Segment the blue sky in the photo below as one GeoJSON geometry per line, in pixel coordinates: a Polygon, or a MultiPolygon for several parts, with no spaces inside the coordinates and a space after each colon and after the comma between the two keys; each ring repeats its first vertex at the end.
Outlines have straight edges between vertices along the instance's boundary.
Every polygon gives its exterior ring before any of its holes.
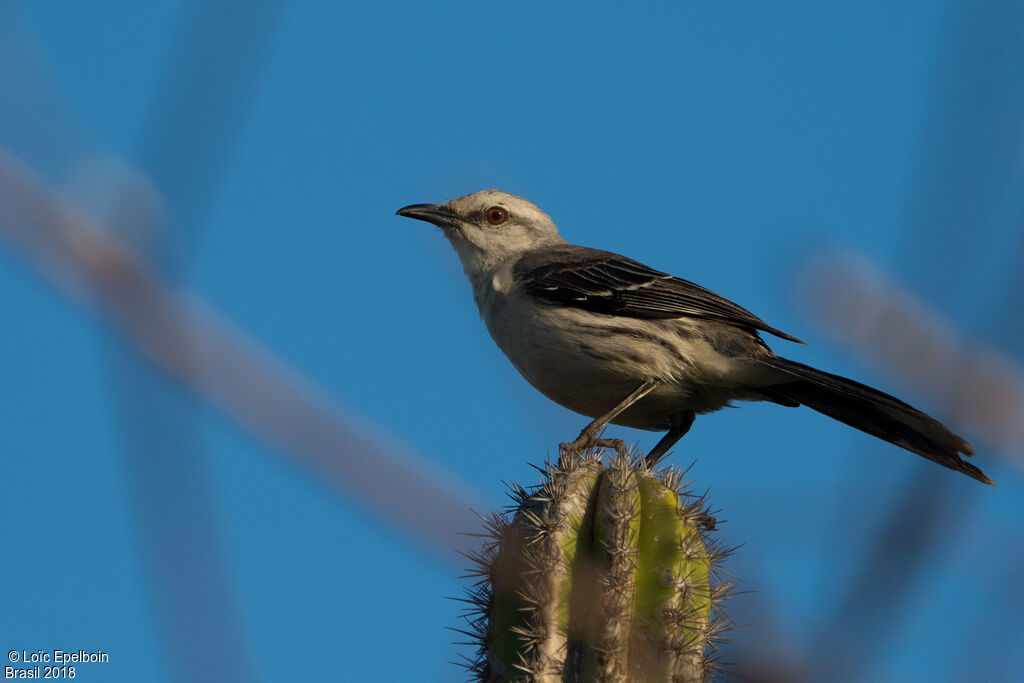
{"type": "MultiPolygon", "coordinates": [[[[771,343],[781,354],[878,385],[937,412],[944,397],[913,392],[828,339],[801,310],[798,273],[823,249],[857,252],[970,336],[1022,360],[999,311],[1021,307],[1008,283],[1020,260],[1021,95],[1003,92],[1022,69],[1024,51],[1005,38],[1023,23],[1019,9],[987,7],[977,17],[950,3],[653,3],[640,10],[611,4],[485,6],[478,3],[296,2],[268,12],[228,13],[198,40],[212,53],[208,68],[236,50],[259,15],[272,27],[250,88],[240,81],[237,116],[213,138],[192,134],[189,120],[172,122],[162,157],[189,169],[189,159],[214,159],[166,188],[148,166],[144,138],[167,66],[195,44],[176,38],[178,26],[204,12],[158,3],[7,3],[0,39],[24,41],[16,63],[3,65],[15,86],[58,94],[50,115],[0,118],[0,142],[69,197],[101,213],[109,170],[149,176],[167,214],[177,282],[354,413],[355,419],[409,449],[493,508],[506,504],[503,481],[535,482],[534,464],[579,432],[585,420],[545,400],[523,381],[489,341],[454,253],[435,229],[393,216],[395,209],[493,187],[524,195],[550,214],[570,241],[620,252],[713,289],[810,344],[771,343]]],[[[0,240],[0,308],[9,322],[0,333],[0,457],[5,558],[0,565],[0,644],[12,649],[103,649],[112,659],[84,680],[170,680],[176,675],[143,553],[137,484],[128,465],[141,452],[118,386],[124,346],[104,320],[59,294],[0,240]]],[[[208,488],[206,517],[221,553],[242,669],[263,680],[454,680],[457,656],[459,571],[314,478],[227,418],[174,388],[161,389],[195,431],[187,459],[208,488]]],[[[748,405],[701,418],[674,453],[727,521],[719,536],[726,545],[742,545],[729,567],[755,595],[734,600],[737,619],[748,623],[733,656],[771,637],[781,652],[800,653],[823,626],[894,502],[928,463],[808,411],[748,405]]],[[[1009,545],[1008,567],[1024,565],[1014,545],[1024,529],[1021,471],[976,434],[964,433],[978,445],[978,463],[1002,485],[995,491],[942,471],[947,515],[966,517],[934,554],[900,613],[886,645],[873,644],[865,680],[955,680],[966,640],[981,627],[1021,630],[998,610],[1009,576],[979,560],[1009,545]]],[[[1019,638],[988,679],[1024,665],[1019,638]]],[[[186,110],[201,113],[217,94],[185,88],[186,110]]],[[[615,434],[651,447],[659,435],[617,428],[615,434]]]]}

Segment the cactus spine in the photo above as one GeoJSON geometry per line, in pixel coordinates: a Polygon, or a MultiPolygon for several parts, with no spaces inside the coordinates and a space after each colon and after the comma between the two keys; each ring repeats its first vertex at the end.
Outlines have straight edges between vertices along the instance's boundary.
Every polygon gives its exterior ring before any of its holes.
{"type": "Polygon", "coordinates": [[[720,633],[730,624],[718,607],[731,585],[716,581],[716,563],[724,553],[705,536],[715,525],[702,500],[679,491],[681,472],[671,468],[652,473],[639,457],[616,454],[606,465],[598,453],[589,452],[581,456],[562,455],[555,463],[548,462],[542,472],[542,483],[530,492],[513,484],[514,509],[509,514],[495,513],[485,519],[492,538],[475,560],[478,582],[470,591],[469,633],[477,645],[476,659],[468,665],[479,681],[525,681],[543,683],[559,681],[703,681],[713,672],[713,652],[720,633]]]}

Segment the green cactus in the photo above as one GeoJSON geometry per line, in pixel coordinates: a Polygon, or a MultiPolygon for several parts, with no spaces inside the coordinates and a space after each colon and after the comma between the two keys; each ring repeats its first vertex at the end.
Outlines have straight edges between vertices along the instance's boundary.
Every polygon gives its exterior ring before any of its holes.
{"type": "Polygon", "coordinates": [[[606,465],[597,451],[578,456],[562,454],[556,463],[547,462],[540,485],[530,492],[513,484],[514,508],[507,513],[495,513],[485,519],[491,537],[480,554],[472,557],[478,582],[469,590],[469,633],[478,649],[468,667],[478,681],[644,681],[704,681],[714,672],[713,652],[722,632],[731,623],[718,608],[732,584],[716,581],[716,565],[725,553],[705,536],[715,526],[702,501],[679,490],[682,473],[670,467],[653,473],[640,457],[617,454],[606,465]]]}

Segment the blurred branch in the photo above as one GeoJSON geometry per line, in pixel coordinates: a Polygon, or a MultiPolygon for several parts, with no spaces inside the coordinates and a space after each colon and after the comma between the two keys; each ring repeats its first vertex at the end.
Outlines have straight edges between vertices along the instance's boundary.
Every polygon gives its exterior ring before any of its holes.
{"type": "Polygon", "coordinates": [[[979,496],[957,497],[957,483],[948,473],[930,466],[914,473],[899,486],[891,501],[886,501],[886,511],[880,522],[856,572],[846,586],[839,587],[834,598],[823,612],[827,617],[806,649],[812,653],[813,678],[826,677],[836,682],[865,680],[862,675],[874,665],[881,643],[889,642],[913,600],[916,590],[930,568],[941,562],[936,556],[941,548],[949,548],[941,542],[956,537],[971,519],[969,509],[979,496]],[[956,499],[958,504],[950,506],[948,501],[956,499]]]}
{"type": "MultiPolygon", "coordinates": [[[[201,427],[202,408],[120,338],[113,337],[107,347],[120,431],[129,498],[133,503],[138,542],[169,661],[178,679],[258,680],[242,628],[228,565],[220,517],[216,512],[209,448],[201,427]]],[[[135,158],[146,177],[133,172],[115,182],[89,164],[80,177],[94,187],[83,198],[95,200],[97,179],[112,203],[94,214],[143,255],[167,284],[177,282],[216,195],[285,6],[281,0],[254,0],[242,14],[227,0],[193,0],[185,4],[174,31],[174,39],[136,146],[135,158]],[[147,179],[155,189],[139,187],[147,179]]],[[[191,342],[184,336],[171,344],[184,348],[191,342]]]]}
{"type": "Polygon", "coordinates": [[[1024,574],[1024,554],[1018,545],[1008,546],[1003,538],[999,538],[997,543],[990,543],[982,550],[982,557],[999,558],[998,562],[991,562],[994,576],[982,588],[993,599],[988,603],[993,607],[984,611],[975,627],[970,629],[962,647],[971,655],[962,658],[955,670],[950,672],[948,680],[953,681],[987,680],[992,681],[1012,681],[1019,678],[1020,664],[1024,654],[1024,629],[1018,628],[1021,618],[1021,606],[1024,602],[1024,584],[1019,580],[1024,574]]]}
{"type": "MultiPolygon", "coordinates": [[[[1024,4],[999,2],[953,2],[936,80],[936,94],[922,125],[928,129],[911,197],[900,266],[929,278],[925,285],[952,306],[970,307],[972,332],[1008,349],[1018,348],[1021,294],[1018,261],[1004,261],[1007,235],[1019,236],[1021,132],[1024,92],[1018,85],[1024,54],[1019,37],[1024,20],[1024,4]],[[1009,289],[990,284],[993,257],[1009,266],[1009,289]]],[[[835,255],[822,258],[801,278],[808,312],[834,339],[919,394],[931,396],[954,427],[989,447],[980,452],[1002,456],[1019,468],[1024,464],[1024,368],[1005,354],[972,342],[910,293],[858,259],[835,255]]],[[[933,471],[920,470],[891,492],[865,560],[827,618],[819,638],[831,647],[808,646],[818,672],[834,673],[837,653],[843,652],[852,669],[842,672],[847,680],[865,671],[862,654],[881,651],[889,643],[899,618],[936,565],[945,565],[975,506],[993,499],[933,471]]],[[[994,680],[970,639],[1007,644],[1006,633],[1020,632],[1016,619],[985,613],[978,624],[956,623],[959,647],[945,655],[977,679],[994,680]]],[[[863,491],[863,478],[851,479],[848,500],[853,507],[863,491]]],[[[988,579],[972,576],[973,581],[999,586],[990,564],[983,563],[988,579]]],[[[1021,613],[1011,595],[1005,616],[1021,613]]],[[[1005,662],[1008,650],[999,648],[988,651],[1005,662]]]]}
{"type": "Polygon", "coordinates": [[[22,158],[32,159],[37,172],[49,178],[68,166],[70,160],[86,156],[95,150],[85,131],[62,96],[44,65],[46,61],[39,46],[30,34],[18,3],[0,1],[0,91],[4,96],[0,112],[0,135],[12,153],[22,158]]]}
{"type": "Polygon", "coordinates": [[[7,150],[0,147],[0,234],[64,293],[79,302],[98,308],[141,354],[257,436],[280,448],[335,489],[385,518],[447,561],[460,561],[457,552],[475,545],[459,533],[477,529],[480,524],[470,509],[486,509],[465,490],[353,422],[319,390],[192,296],[171,290],[133,249],[43,184],[7,150]]]}
{"type": "Polygon", "coordinates": [[[243,133],[245,116],[259,87],[259,78],[273,43],[284,22],[288,3],[284,0],[261,0],[245,3],[245,11],[240,13],[238,4],[227,0],[194,0],[185,5],[159,86],[143,122],[135,157],[162,198],[171,215],[172,230],[161,236],[162,241],[146,255],[155,262],[171,266],[188,258],[202,238],[202,226],[216,198],[236,140],[243,133]]]}
{"type": "MultiPolygon", "coordinates": [[[[803,271],[799,288],[805,310],[829,337],[920,395],[932,396],[941,403],[944,416],[982,440],[1019,467],[1024,466],[1024,428],[1024,373],[1014,360],[997,351],[968,343],[950,324],[904,288],[882,276],[875,268],[849,254],[820,254],[803,271]]],[[[843,681],[858,680],[870,667],[871,655],[893,630],[938,551],[968,523],[970,506],[979,500],[977,496],[963,496],[956,482],[933,469],[914,474],[895,494],[870,545],[860,570],[840,593],[830,609],[815,641],[807,645],[816,675],[843,681]]]]}
{"type": "Polygon", "coordinates": [[[997,350],[970,343],[955,331],[952,325],[901,286],[887,279],[864,261],[847,254],[824,254],[814,259],[805,270],[799,290],[803,295],[806,312],[833,341],[849,348],[866,363],[874,365],[919,395],[939,397],[943,404],[943,413],[959,428],[977,437],[1020,468],[1024,468],[1024,369],[1011,358],[997,350]]]}

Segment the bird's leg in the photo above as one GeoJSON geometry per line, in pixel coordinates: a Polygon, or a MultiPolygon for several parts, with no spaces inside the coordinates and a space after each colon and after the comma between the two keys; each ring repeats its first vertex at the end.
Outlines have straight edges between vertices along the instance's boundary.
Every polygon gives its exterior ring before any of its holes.
{"type": "Polygon", "coordinates": [[[645,459],[648,467],[652,468],[656,466],[658,462],[676,442],[678,442],[690,429],[695,419],[695,413],[691,410],[676,417],[677,422],[670,429],[648,454],[645,459]]]}
{"type": "Polygon", "coordinates": [[[659,384],[659,380],[649,379],[642,384],[620,403],[605,414],[595,419],[582,430],[579,435],[573,442],[560,444],[560,451],[579,454],[589,448],[599,447],[606,448],[614,448],[625,456],[626,450],[625,445],[620,439],[608,439],[598,438],[598,434],[614,419],[649,393],[659,384]]]}

